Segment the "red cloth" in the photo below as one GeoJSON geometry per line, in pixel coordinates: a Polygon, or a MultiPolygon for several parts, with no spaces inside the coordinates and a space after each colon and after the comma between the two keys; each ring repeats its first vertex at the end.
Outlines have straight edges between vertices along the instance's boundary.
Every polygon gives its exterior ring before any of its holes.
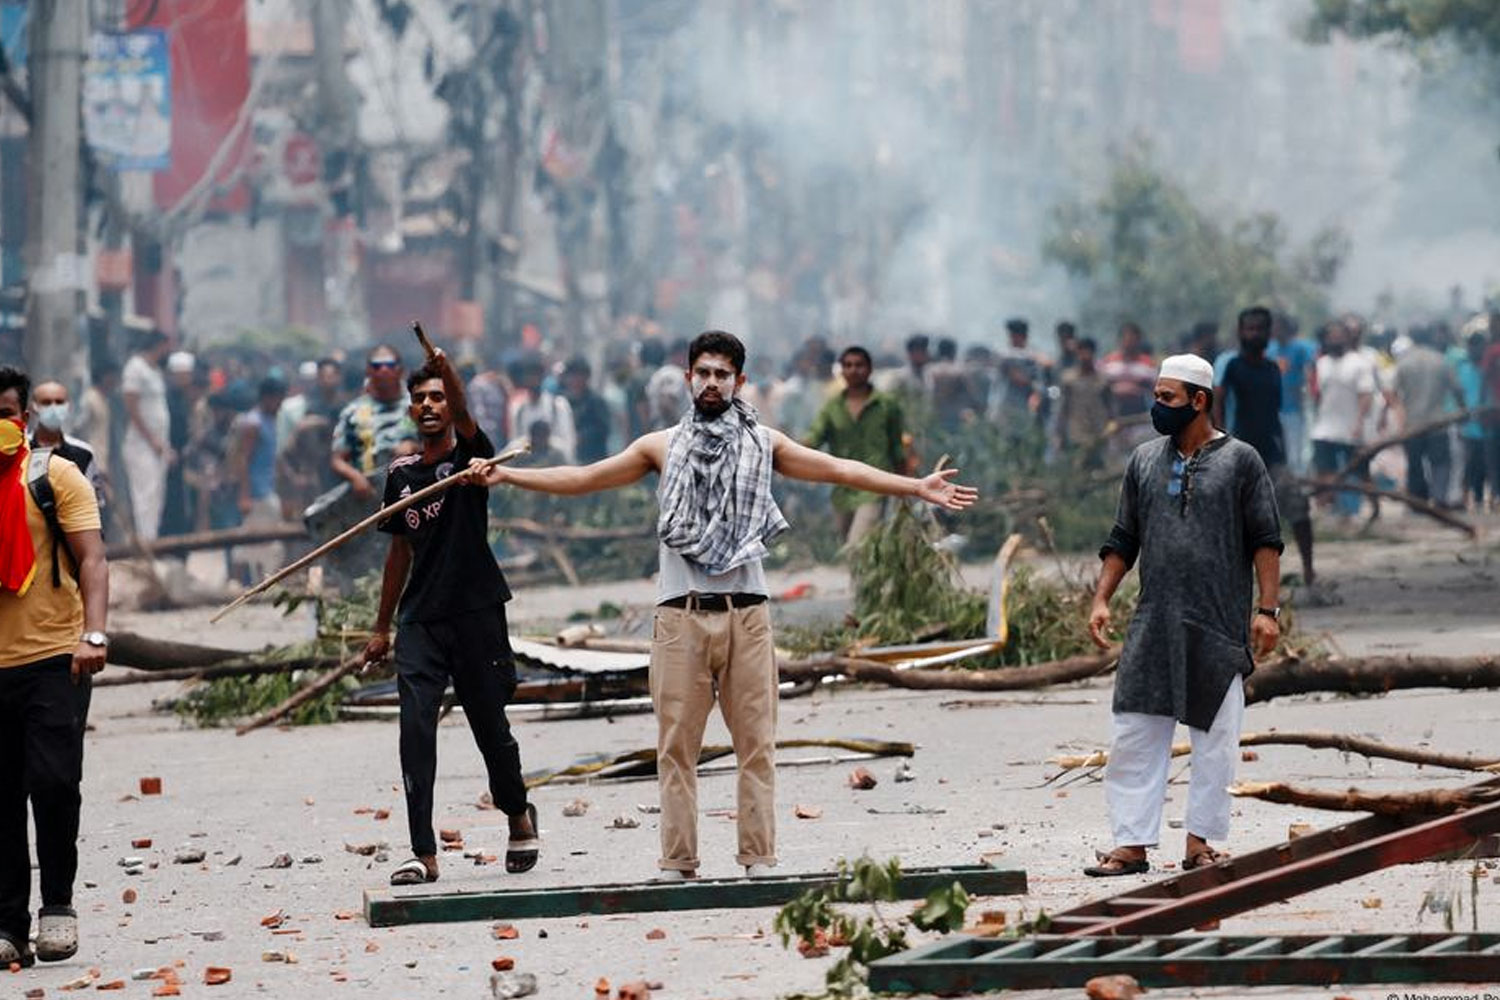
{"type": "Polygon", "coordinates": [[[36,568],[36,559],[26,515],[26,489],[25,478],[29,451],[27,447],[23,425],[16,419],[0,420],[0,589],[24,594],[31,584],[36,568]]]}

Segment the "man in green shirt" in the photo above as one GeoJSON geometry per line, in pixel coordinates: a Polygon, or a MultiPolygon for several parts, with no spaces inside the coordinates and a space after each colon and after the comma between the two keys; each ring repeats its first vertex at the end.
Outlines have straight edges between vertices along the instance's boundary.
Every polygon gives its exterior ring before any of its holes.
{"type": "MultiPolygon", "coordinates": [[[[871,381],[873,366],[870,353],[862,347],[850,346],[838,358],[845,389],[826,402],[817,414],[804,440],[809,447],[824,448],[837,457],[853,459],[885,471],[899,472],[904,465],[903,418],[900,405],[894,396],[874,390],[871,381]]],[[[853,546],[878,524],[884,513],[884,497],[838,485],[833,491],[832,502],[838,529],[847,546],[853,546]]]]}

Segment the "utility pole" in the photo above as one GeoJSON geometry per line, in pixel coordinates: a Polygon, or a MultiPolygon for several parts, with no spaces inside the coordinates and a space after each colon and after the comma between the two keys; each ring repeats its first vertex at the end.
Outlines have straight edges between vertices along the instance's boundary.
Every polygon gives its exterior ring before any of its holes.
{"type": "Polygon", "coordinates": [[[356,94],[346,72],[344,39],[350,6],[349,0],[310,0],[313,27],[318,119],[317,139],[323,155],[323,177],[333,209],[333,219],[325,231],[324,253],[327,323],[335,345],[350,347],[364,343],[367,335],[364,313],[363,287],[354,250],[356,235],[353,200],[355,195],[356,94]]]}
{"type": "Polygon", "coordinates": [[[85,272],[81,248],[81,87],[89,18],[88,0],[31,0],[29,34],[29,87],[33,108],[27,159],[29,199],[26,261],[29,287],[25,347],[27,364],[33,375],[69,380],[84,373],[79,327],[85,272]]]}

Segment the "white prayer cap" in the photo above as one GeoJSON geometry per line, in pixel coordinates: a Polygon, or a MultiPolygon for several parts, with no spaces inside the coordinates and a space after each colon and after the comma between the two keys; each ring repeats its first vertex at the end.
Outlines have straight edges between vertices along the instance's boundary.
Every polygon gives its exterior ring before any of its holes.
{"type": "Polygon", "coordinates": [[[313,360],[308,360],[300,363],[298,370],[298,374],[300,378],[311,381],[316,379],[318,372],[318,362],[313,360]]]}
{"type": "Polygon", "coordinates": [[[1163,360],[1157,378],[1168,378],[1211,389],[1214,384],[1214,370],[1211,364],[1198,356],[1190,354],[1169,356],[1163,360]]]}
{"type": "Polygon", "coordinates": [[[193,371],[195,366],[195,358],[192,353],[185,351],[178,351],[170,354],[167,359],[167,371],[174,373],[189,373],[193,371]]]}

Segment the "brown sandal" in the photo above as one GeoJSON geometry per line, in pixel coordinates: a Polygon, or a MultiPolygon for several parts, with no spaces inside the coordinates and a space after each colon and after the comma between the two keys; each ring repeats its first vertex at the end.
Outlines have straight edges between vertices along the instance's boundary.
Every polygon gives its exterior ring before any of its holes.
{"type": "Polygon", "coordinates": [[[1182,862],[1182,870],[1187,871],[1210,867],[1220,862],[1228,860],[1231,856],[1228,852],[1222,852],[1207,846],[1203,849],[1185,857],[1182,862]]]}
{"type": "Polygon", "coordinates": [[[1113,851],[1106,853],[1096,851],[1097,865],[1087,867],[1083,869],[1084,874],[1093,877],[1112,877],[1148,873],[1150,866],[1146,858],[1126,858],[1113,851]]]}

